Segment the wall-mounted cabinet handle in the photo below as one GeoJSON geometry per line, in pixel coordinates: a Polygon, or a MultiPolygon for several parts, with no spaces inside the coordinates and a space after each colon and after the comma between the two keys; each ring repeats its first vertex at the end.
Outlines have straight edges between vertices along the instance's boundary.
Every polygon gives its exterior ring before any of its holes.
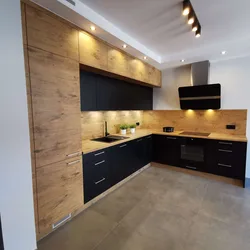
{"type": "Polygon", "coordinates": [[[69,157],[80,156],[81,154],[81,152],[76,152],[74,153],[72,153],[65,156],[69,157]]]}
{"type": "Polygon", "coordinates": [[[232,153],[232,150],[226,150],[220,149],[217,151],[224,152],[232,153]]]}
{"type": "Polygon", "coordinates": [[[121,148],[128,146],[126,145],[128,144],[124,144],[119,147],[121,148]]]}
{"type": "Polygon", "coordinates": [[[97,156],[101,155],[105,153],[103,150],[102,152],[100,152],[94,155],[97,156]]]}
{"type": "Polygon", "coordinates": [[[174,137],[167,137],[167,139],[171,139],[176,140],[178,138],[174,137]]]}
{"type": "Polygon", "coordinates": [[[232,145],[232,143],[228,142],[219,142],[219,144],[230,145],[232,145]]]}
{"type": "Polygon", "coordinates": [[[218,163],[219,166],[230,168],[233,166],[225,164],[218,163]]]}
{"type": "Polygon", "coordinates": [[[186,166],[186,168],[192,169],[196,169],[194,170],[198,169],[196,167],[186,166]]]}
{"type": "Polygon", "coordinates": [[[143,141],[142,140],[142,139],[138,139],[137,142],[143,141]]]}
{"type": "Polygon", "coordinates": [[[105,160],[103,160],[97,163],[95,163],[95,166],[105,163],[105,160]]]}
{"type": "Polygon", "coordinates": [[[67,163],[68,166],[70,166],[80,162],[80,160],[78,160],[71,162],[67,163]]]}
{"type": "Polygon", "coordinates": [[[106,178],[102,178],[102,179],[94,183],[96,184],[96,185],[104,181],[105,181],[106,178]]]}

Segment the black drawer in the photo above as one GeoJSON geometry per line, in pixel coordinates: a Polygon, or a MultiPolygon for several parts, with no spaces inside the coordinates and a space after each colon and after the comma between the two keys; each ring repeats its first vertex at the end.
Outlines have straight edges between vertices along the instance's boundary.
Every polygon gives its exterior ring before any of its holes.
{"type": "Polygon", "coordinates": [[[98,179],[96,179],[84,181],[84,202],[86,203],[99,195],[107,190],[111,187],[109,179],[107,175],[106,177],[101,177],[98,179]]]}
{"type": "MultiPolygon", "coordinates": [[[[232,152],[233,148],[233,144],[235,143],[228,141],[218,141],[217,147],[219,148],[217,149],[227,150],[231,150],[232,152]]],[[[237,144],[236,142],[235,144],[237,144]]]]}
{"type": "Polygon", "coordinates": [[[109,149],[101,149],[103,150],[99,150],[91,153],[85,154],[84,153],[83,158],[85,162],[86,163],[95,163],[105,160],[107,160],[107,156],[109,149]]]}
{"type": "Polygon", "coordinates": [[[230,150],[218,149],[217,158],[218,163],[228,165],[233,165],[234,161],[233,155],[234,156],[233,152],[230,150]]]}
{"type": "Polygon", "coordinates": [[[88,180],[90,181],[98,179],[103,177],[107,177],[109,174],[109,164],[108,160],[104,159],[105,160],[101,160],[98,162],[83,162],[83,171],[84,181],[88,180]]]}

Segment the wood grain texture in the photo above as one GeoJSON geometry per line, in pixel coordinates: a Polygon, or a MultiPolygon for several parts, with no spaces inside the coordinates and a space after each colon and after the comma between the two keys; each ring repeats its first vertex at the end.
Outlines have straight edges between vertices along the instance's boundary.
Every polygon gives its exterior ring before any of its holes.
{"type": "Polygon", "coordinates": [[[79,71],[79,66],[78,62],[37,49],[28,47],[30,67],[30,76],[31,82],[34,128],[35,145],[36,167],[38,168],[42,166],[63,160],[67,158],[67,155],[81,150],[81,137],[80,114],[79,71]]]}
{"type": "Polygon", "coordinates": [[[59,162],[37,169],[37,190],[39,210],[39,229],[40,233],[44,233],[52,230],[52,225],[60,220],[70,213],[72,213],[78,209],[83,205],[83,184],[82,167],[82,163],[81,157],[73,158],[66,161],[59,162]],[[75,164],[67,165],[72,162],[76,162],[75,164]]]}
{"type": "Polygon", "coordinates": [[[75,29],[61,21],[48,15],[44,12],[30,6],[26,4],[26,15],[27,27],[28,41],[28,45],[31,46],[42,49],[49,52],[79,61],[78,35],[78,30],[75,29]]]}
{"type": "Polygon", "coordinates": [[[26,23],[26,19],[25,4],[23,3],[21,3],[21,14],[22,24],[22,28],[23,44],[26,45],[27,45],[27,34],[26,23]]]}
{"type": "Polygon", "coordinates": [[[130,58],[127,54],[123,53],[122,52],[111,47],[110,47],[108,51],[108,71],[116,74],[131,78],[131,75],[129,67],[129,62],[130,58]]]}
{"type": "Polygon", "coordinates": [[[181,131],[204,132],[211,132],[223,134],[236,135],[245,135],[246,133],[247,110],[210,110],[202,111],[186,110],[188,111],[180,110],[168,110],[164,111],[147,111],[143,112],[143,128],[150,129],[158,129],[162,130],[163,127],[168,126],[173,126],[177,130],[181,131]],[[227,130],[226,127],[227,124],[236,124],[236,130],[227,130]]]}
{"type": "Polygon", "coordinates": [[[141,111],[107,111],[105,112],[83,112],[82,111],[81,116],[82,140],[90,139],[103,136],[104,134],[104,121],[107,121],[108,125],[108,131],[110,134],[114,134],[119,133],[119,125],[125,123],[131,124],[135,124],[136,122],[140,122],[140,124],[142,124],[143,112],[141,111]]]}
{"type": "Polygon", "coordinates": [[[135,58],[131,58],[129,61],[129,69],[131,78],[133,78],[139,81],[145,82],[149,83],[149,66],[141,61],[135,58]]]}
{"type": "Polygon", "coordinates": [[[80,63],[100,69],[104,70],[108,70],[108,47],[105,43],[98,40],[89,34],[85,32],[79,32],[79,47],[80,59],[80,63]]]}
{"type": "Polygon", "coordinates": [[[157,87],[161,87],[162,82],[161,75],[161,71],[158,70],[152,66],[148,65],[148,82],[153,85],[157,87]]]}

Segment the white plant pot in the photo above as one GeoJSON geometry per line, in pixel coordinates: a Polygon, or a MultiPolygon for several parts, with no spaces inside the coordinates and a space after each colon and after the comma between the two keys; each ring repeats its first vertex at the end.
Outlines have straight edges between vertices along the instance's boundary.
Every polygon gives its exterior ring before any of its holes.
{"type": "Polygon", "coordinates": [[[130,128],[131,135],[132,134],[136,133],[135,132],[135,128],[130,128]]]}
{"type": "Polygon", "coordinates": [[[126,135],[127,130],[125,129],[121,129],[121,133],[122,135],[126,135]]]}

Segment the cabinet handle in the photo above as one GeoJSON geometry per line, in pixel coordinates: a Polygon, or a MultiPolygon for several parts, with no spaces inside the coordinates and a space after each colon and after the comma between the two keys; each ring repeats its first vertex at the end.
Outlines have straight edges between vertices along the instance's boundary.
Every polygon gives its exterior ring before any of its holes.
{"type": "Polygon", "coordinates": [[[122,145],[121,144],[120,148],[126,147],[128,145],[126,144],[122,145]]]}
{"type": "Polygon", "coordinates": [[[198,169],[196,167],[186,166],[186,168],[192,169],[196,169],[194,170],[198,169]]]}
{"type": "Polygon", "coordinates": [[[72,157],[81,155],[81,152],[76,152],[71,154],[65,155],[68,157],[72,157]]]}
{"type": "Polygon", "coordinates": [[[152,137],[153,136],[148,136],[147,139],[151,139],[152,137]]]}
{"type": "Polygon", "coordinates": [[[103,151],[101,152],[100,152],[94,155],[95,156],[96,156],[106,153],[103,151]]]}
{"type": "Polygon", "coordinates": [[[217,151],[224,152],[232,153],[232,150],[226,150],[220,149],[217,151]]]}
{"type": "Polygon", "coordinates": [[[219,142],[219,144],[230,145],[232,145],[232,143],[228,142],[219,142]]]}
{"type": "Polygon", "coordinates": [[[233,166],[229,165],[218,163],[219,166],[230,168],[233,166]]]}
{"type": "Polygon", "coordinates": [[[178,138],[174,137],[167,137],[167,139],[177,140],[176,139],[178,138]]]}
{"type": "Polygon", "coordinates": [[[143,139],[139,139],[139,140],[136,141],[138,142],[143,141],[141,140],[143,139]]]}
{"type": "Polygon", "coordinates": [[[80,160],[78,160],[71,162],[67,163],[68,166],[70,166],[80,162],[80,160]]]}
{"type": "Polygon", "coordinates": [[[105,181],[106,178],[102,178],[102,179],[94,183],[96,184],[96,185],[104,181],[105,181]]]}
{"type": "Polygon", "coordinates": [[[95,164],[95,166],[105,163],[105,160],[101,161],[95,164]]]}

